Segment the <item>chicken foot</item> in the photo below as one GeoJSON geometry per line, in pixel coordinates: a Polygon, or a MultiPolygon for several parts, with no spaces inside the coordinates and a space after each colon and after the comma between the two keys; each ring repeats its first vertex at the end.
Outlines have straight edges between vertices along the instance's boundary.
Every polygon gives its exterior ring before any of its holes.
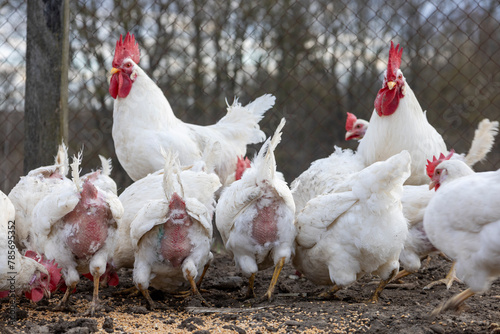
{"type": "Polygon", "coordinates": [[[371,297],[368,301],[368,302],[373,303],[378,303],[379,298],[381,293],[383,290],[391,280],[393,280],[394,277],[397,276],[398,269],[394,269],[391,273],[388,279],[384,280],[381,280],[379,284],[371,297]]]}
{"type": "Polygon", "coordinates": [[[268,289],[266,293],[261,299],[261,301],[263,301],[267,298],[268,301],[271,301],[274,289],[277,282],[280,274],[285,262],[285,257],[282,257],[278,262],[275,267],[271,281],[268,289]]]}
{"type": "Polygon", "coordinates": [[[73,282],[69,288],[68,286],[63,297],[59,302],[54,308],[54,311],[63,311],[68,310],[72,312],[74,311],[73,308],[68,305],[69,301],[69,296],[71,293],[75,288],[77,284],[77,282],[73,282]]]}
{"type": "Polygon", "coordinates": [[[140,292],[137,288],[136,286],[131,286],[133,287],[128,288],[115,292],[113,292],[113,295],[118,296],[122,295],[126,295],[128,297],[133,297],[137,296],[140,292]]]}
{"type": "Polygon", "coordinates": [[[445,278],[431,282],[422,289],[430,289],[434,286],[441,283],[445,284],[448,290],[449,290],[452,285],[454,281],[460,282],[460,281],[455,275],[455,263],[454,261],[448,273],[445,278]]]}
{"type": "MultiPolygon", "coordinates": [[[[405,269],[404,269],[400,271],[399,272],[393,279],[395,282],[411,274],[413,274],[413,272],[408,271],[405,269]]],[[[421,261],[425,261],[421,268],[427,268],[429,265],[431,258],[431,257],[432,256],[428,255],[422,258],[421,257],[421,261]]]]}
{"type": "Polygon", "coordinates": [[[141,286],[143,285],[139,283],[137,286],[137,288],[142,294],[147,301],[149,306],[150,310],[154,310],[156,309],[156,305],[155,303],[150,296],[149,291],[147,288],[145,289],[141,286]]]}
{"type": "Polygon", "coordinates": [[[408,271],[405,269],[401,270],[403,271],[399,271],[399,272],[393,279],[393,281],[396,281],[405,277],[413,273],[412,272],[408,271]]]}
{"type": "Polygon", "coordinates": [[[96,268],[96,273],[93,275],[94,283],[93,298],[88,309],[84,314],[85,316],[89,315],[93,317],[95,313],[96,309],[100,308],[100,301],[98,295],[99,289],[100,277],[97,273],[99,269],[100,268],[96,268]]]}
{"type": "Polygon", "coordinates": [[[472,289],[469,288],[454,296],[449,299],[436,308],[431,312],[431,316],[435,316],[448,310],[459,310],[459,308],[463,303],[464,301],[474,295],[475,293],[470,290],[472,289]]]}
{"type": "Polygon", "coordinates": [[[252,273],[249,279],[249,284],[246,296],[245,295],[244,299],[255,298],[256,298],[256,296],[254,290],[254,285],[256,273],[252,273]]]}
{"type": "Polygon", "coordinates": [[[318,298],[319,300],[330,299],[334,298],[337,291],[341,290],[341,287],[336,284],[334,284],[334,286],[329,291],[323,292],[318,295],[318,298]]]}
{"type": "Polygon", "coordinates": [[[187,275],[186,275],[190,284],[191,288],[190,290],[178,293],[176,297],[186,298],[190,296],[192,296],[199,299],[203,305],[207,306],[211,306],[210,305],[202,296],[198,288],[198,283],[201,284],[202,279],[205,274],[207,266],[205,266],[204,270],[200,279],[198,282],[195,282],[194,278],[189,271],[189,270],[186,271],[187,275]]]}

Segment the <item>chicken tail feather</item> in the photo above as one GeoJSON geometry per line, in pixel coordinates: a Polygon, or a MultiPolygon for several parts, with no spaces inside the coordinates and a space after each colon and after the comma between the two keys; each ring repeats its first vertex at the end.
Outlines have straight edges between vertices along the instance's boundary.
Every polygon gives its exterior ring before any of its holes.
{"type": "Polygon", "coordinates": [[[482,161],[491,150],[494,144],[495,138],[498,132],[499,122],[497,121],[491,121],[488,119],[484,119],[479,123],[478,127],[475,132],[474,138],[471,145],[470,149],[465,158],[465,163],[471,167],[478,162],[482,161]]]}

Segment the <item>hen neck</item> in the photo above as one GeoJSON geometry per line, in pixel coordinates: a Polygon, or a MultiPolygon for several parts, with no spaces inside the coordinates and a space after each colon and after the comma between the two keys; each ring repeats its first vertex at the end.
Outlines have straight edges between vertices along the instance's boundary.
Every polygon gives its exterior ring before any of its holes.
{"type": "Polygon", "coordinates": [[[113,118],[117,121],[121,119],[125,119],[129,122],[133,122],[135,127],[140,127],[144,126],[148,128],[155,127],[173,126],[180,121],[174,114],[168,101],[160,89],[147,75],[142,69],[138,68],[136,70],[137,75],[130,92],[128,96],[124,98],[117,98],[115,102],[113,118]]]}

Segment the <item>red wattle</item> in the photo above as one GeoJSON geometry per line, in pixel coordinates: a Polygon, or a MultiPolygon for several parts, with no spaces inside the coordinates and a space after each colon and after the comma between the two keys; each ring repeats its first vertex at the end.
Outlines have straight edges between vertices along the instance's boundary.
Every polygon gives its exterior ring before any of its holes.
{"type": "Polygon", "coordinates": [[[113,74],[110,81],[109,92],[111,96],[115,99],[117,98],[118,94],[118,74],[114,73],[116,74],[113,74]]]}
{"type": "Polygon", "coordinates": [[[374,105],[378,115],[381,116],[388,116],[393,114],[396,110],[399,104],[400,97],[398,93],[398,89],[394,89],[390,90],[386,87],[380,89],[377,95],[374,105]]]}
{"type": "Polygon", "coordinates": [[[110,83],[109,92],[111,96],[115,99],[118,97],[124,98],[128,96],[132,87],[132,81],[129,76],[124,73],[120,71],[112,75],[110,83]]]}
{"type": "Polygon", "coordinates": [[[26,298],[30,299],[35,303],[39,301],[43,298],[43,292],[41,288],[34,288],[36,289],[32,289],[31,292],[26,292],[25,294],[26,298]]]}
{"type": "Polygon", "coordinates": [[[109,275],[110,275],[110,280],[109,278],[108,285],[111,286],[117,286],[119,283],[119,277],[116,272],[112,271],[109,275]]]}

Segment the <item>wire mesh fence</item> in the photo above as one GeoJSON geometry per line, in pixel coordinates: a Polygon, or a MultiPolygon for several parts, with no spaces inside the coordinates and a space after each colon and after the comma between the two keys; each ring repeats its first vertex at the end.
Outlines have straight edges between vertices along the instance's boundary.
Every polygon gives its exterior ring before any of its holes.
{"type": "MultiPolygon", "coordinates": [[[[484,118],[499,120],[500,92],[500,6],[495,0],[437,1],[412,0],[404,2],[372,0],[225,1],[221,0],[120,0],[70,1],[69,143],[70,155],[83,148],[83,171],[99,167],[98,154],[113,158],[115,168],[112,175],[122,191],[131,181],[117,161],[111,136],[113,101],[108,92],[108,83],[115,43],[120,34],[132,31],[141,47],[141,66],[163,91],[177,116],[183,121],[202,125],[213,124],[226,113],[226,98],[230,102],[237,96],[243,104],[265,93],[273,93],[277,98],[276,105],[259,124],[269,136],[283,117],[287,119],[282,142],[276,151],[278,167],[289,183],[315,160],[330,155],[334,145],[356,149],[357,143],[344,141],[346,111],[369,120],[386,65],[390,40],[404,47],[401,69],[430,121],[443,136],[448,146],[458,152],[467,152],[478,122],[484,118]]],[[[24,106],[27,6],[25,1],[3,1],[0,11],[5,20],[0,25],[0,132],[2,147],[0,153],[0,189],[7,193],[23,174],[24,106]]],[[[496,144],[486,160],[476,170],[500,169],[500,146],[496,144]]],[[[248,150],[251,157],[258,145],[248,150]]]]}

